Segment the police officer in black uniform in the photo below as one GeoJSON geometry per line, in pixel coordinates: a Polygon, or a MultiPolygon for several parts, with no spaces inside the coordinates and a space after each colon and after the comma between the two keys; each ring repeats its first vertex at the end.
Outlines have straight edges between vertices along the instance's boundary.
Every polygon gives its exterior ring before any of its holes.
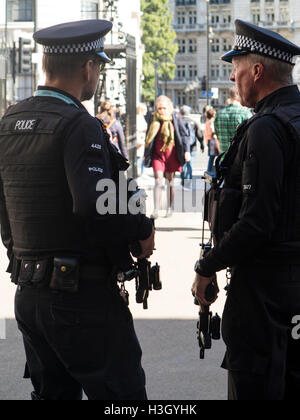
{"type": "Polygon", "coordinates": [[[0,122],[0,215],[2,239],[7,249],[13,281],[18,284],[15,305],[17,323],[23,335],[27,362],[26,377],[30,377],[34,388],[33,400],[81,400],[83,390],[89,399],[146,399],[144,372],[141,365],[141,350],[134,330],[132,317],[112,274],[113,267],[124,264],[129,256],[129,243],[139,242],[142,257],[150,257],[154,248],[154,234],[152,222],[142,214],[133,215],[128,213],[104,214],[96,210],[104,190],[99,187],[99,181],[109,179],[118,182],[119,172],[128,169],[128,164],[112,145],[102,123],[88,114],[81,102],[90,99],[95,92],[102,65],[110,61],[104,50],[104,36],[113,28],[109,21],[90,20],[60,24],[34,33],[34,40],[44,46],[43,66],[46,74],[46,86],[39,87],[34,96],[11,108],[0,122]]]}
{"type": "Polygon", "coordinates": [[[217,279],[215,273],[227,267],[231,268],[232,278],[223,316],[222,331],[227,350],[223,365],[229,372],[229,400],[273,400],[294,399],[300,395],[300,341],[295,333],[295,317],[300,314],[300,98],[299,89],[293,84],[292,73],[295,56],[300,55],[300,48],[278,34],[237,19],[235,45],[233,50],[221,58],[232,63],[234,67],[230,80],[236,83],[243,105],[255,109],[255,114],[251,119],[239,126],[230,148],[218,169],[218,184],[211,189],[211,205],[218,208],[217,216],[210,219],[216,245],[205,257],[196,263],[196,275],[193,290],[202,306],[209,305],[205,292],[209,283],[217,279]]]}

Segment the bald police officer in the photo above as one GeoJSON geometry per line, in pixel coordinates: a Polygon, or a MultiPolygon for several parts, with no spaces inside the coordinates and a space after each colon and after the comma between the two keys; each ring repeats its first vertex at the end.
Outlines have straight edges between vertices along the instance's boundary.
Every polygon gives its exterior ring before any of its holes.
{"type": "Polygon", "coordinates": [[[292,334],[294,317],[300,314],[300,96],[297,86],[293,85],[292,73],[295,56],[300,55],[300,48],[278,34],[237,19],[234,50],[223,56],[223,60],[232,63],[234,67],[230,80],[235,82],[243,105],[255,109],[255,115],[239,127],[230,147],[219,168],[218,179],[220,186],[224,181],[224,186],[214,198],[219,210],[217,222],[213,227],[215,246],[195,267],[196,275],[193,290],[202,305],[208,305],[205,295],[206,286],[216,278],[216,272],[231,266],[232,278],[223,317],[223,336],[227,349],[223,367],[229,371],[229,400],[277,400],[297,398],[300,393],[300,341],[292,334]]]}
{"type": "Polygon", "coordinates": [[[99,181],[106,178],[117,181],[119,172],[128,169],[128,164],[112,145],[102,123],[88,114],[81,102],[94,96],[101,69],[110,60],[104,51],[104,36],[113,28],[109,21],[90,20],[62,24],[36,32],[33,38],[44,47],[43,66],[46,76],[46,86],[39,87],[34,96],[11,108],[0,122],[0,215],[2,239],[7,249],[13,281],[18,285],[16,296],[16,319],[23,336],[27,360],[26,377],[30,377],[34,388],[33,400],[81,400],[83,390],[90,399],[146,399],[144,372],[141,365],[141,351],[134,329],[131,315],[116,283],[111,276],[113,266],[125,264],[129,253],[129,244],[139,240],[142,257],[150,257],[154,247],[154,235],[151,221],[142,214],[134,215],[129,214],[100,215],[96,210],[96,203],[101,194],[96,187],[99,181]]]}

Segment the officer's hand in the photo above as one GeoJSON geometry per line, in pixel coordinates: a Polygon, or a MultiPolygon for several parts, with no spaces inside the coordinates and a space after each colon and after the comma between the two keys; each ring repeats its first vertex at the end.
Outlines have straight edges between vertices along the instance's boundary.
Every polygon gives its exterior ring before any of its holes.
{"type": "Polygon", "coordinates": [[[185,152],[185,162],[189,162],[191,160],[191,156],[190,152],[185,152]]]}
{"type": "Polygon", "coordinates": [[[216,273],[211,277],[205,277],[201,276],[198,274],[196,274],[195,280],[192,287],[192,292],[198,301],[201,307],[201,310],[204,311],[204,306],[209,306],[217,300],[219,291],[219,290],[216,273]],[[215,283],[215,297],[213,301],[212,302],[208,302],[205,297],[206,288],[213,280],[215,283]]]}
{"type": "Polygon", "coordinates": [[[145,240],[140,240],[139,243],[141,247],[142,252],[140,256],[139,254],[138,258],[142,259],[143,258],[149,258],[153,253],[155,246],[155,229],[153,228],[152,232],[150,236],[150,237],[145,240]]]}

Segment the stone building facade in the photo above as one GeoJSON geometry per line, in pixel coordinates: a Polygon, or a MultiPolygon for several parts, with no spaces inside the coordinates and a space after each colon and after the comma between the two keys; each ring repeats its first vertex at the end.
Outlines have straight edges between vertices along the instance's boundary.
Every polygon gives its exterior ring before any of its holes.
{"type": "MultiPolygon", "coordinates": [[[[141,17],[140,6],[140,0],[89,0],[0,0],[0,115],[2,115],[6,106],[19,101],[31,95],[37,84],[44,84],[44,75],[42,71],[42,47],[33,43],[32,36],[34,31],[49,26],[69,21],[88,19],[106,18],[114,21],[113,36],[107,35],[106,44],[122,42],[122,33],[129,34],[136,39],[137,73],[137,95],[139,100],[141,93],[140,89],[142,74],[142,57],[143,51],[141,43],[140,21],[141,17]]],[[[127,74],[120,75],[117,71],[110,71],[109,81],[105,95],[114,99],[121,90],[120,85],[127,74]]]]}
{"type": "MultiPolygon", "coordinates": [[[[206,102],[204,90],[207,73],[207,58],[209,52],[209,80],[210,90],[215,94],[211,101],[216,107],[224,104],[228,96],[228,91],[231,85],[229,78],[232,69],[232,65],[220,61],[220,56],[232,48],[234,37],[234,19],[240,19],[254,23],[279,33],[300,46],[300,0],[209,0],[170,0],[170,5],[173,15],[173,27],[177,34],[179,49],[176,59],[176,75],[174,80],[168,82],[166,92],[172,99],[176,106],[189,105],[197,112],[206,102]],[[210,29],[207,32],[207,16],[210,29]]],[[[300,81],[300,69],[296,65],[295,78],[300,81]]]]}

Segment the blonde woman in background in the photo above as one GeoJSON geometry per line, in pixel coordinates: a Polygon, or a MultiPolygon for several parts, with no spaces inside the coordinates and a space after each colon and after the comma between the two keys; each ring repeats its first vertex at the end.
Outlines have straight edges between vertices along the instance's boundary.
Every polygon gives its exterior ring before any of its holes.
{"type": "Polygon", "coordinates": [[[154,199],[154,206],[153,217],[157,219],[161,201],[162,185],[164,176],[168,181],[170,186],[167,195],[167,217],[172,216],[174,197],[174,187],[173,182],[176,171],[181,172],[183,164],[190,160],[190,140],[188,136],[182,119],[179,114],[174,112],[172,101],[167,96],[161,96],[157,98],[155,105],[155,111],[147,134],[145,148],[145,166],[153,168],[155,180],[154,199]]]}

